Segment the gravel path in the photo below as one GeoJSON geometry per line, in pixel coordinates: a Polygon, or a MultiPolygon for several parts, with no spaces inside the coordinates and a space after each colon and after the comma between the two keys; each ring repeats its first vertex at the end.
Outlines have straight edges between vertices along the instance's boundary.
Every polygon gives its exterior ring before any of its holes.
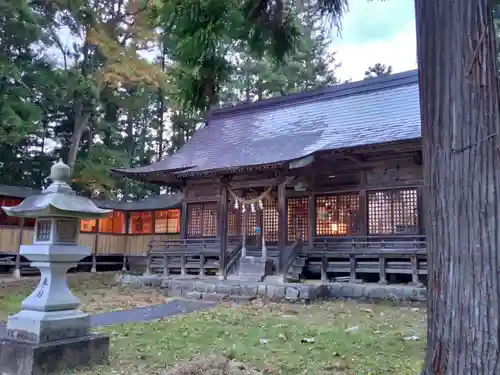
{"type": "MultiPolygon", "coordinates": [[[[216,306],[216,302],[209,302],[182,300],[173,300],[164,304],[154,305],[146,307],[95,314],[91,315],[91,327],[97,327],[127,323],[150,321],[156,319],[188,313],[200,310],[212,308],[216,306]]],[[[4,322],[0,322],[0,337],[4,337],[6,327],[4,322]]]]}
{"type": "Polygon", "coordinates": [[[217,303],[208,302],[181,300],[173,300],[167,303],[140,308],[95,314],[91,316],[91,326],[93,327],[106,326],[118,324],[137,322],[148,321],[165,317],[178,315],[215,307],[217,303]]]}

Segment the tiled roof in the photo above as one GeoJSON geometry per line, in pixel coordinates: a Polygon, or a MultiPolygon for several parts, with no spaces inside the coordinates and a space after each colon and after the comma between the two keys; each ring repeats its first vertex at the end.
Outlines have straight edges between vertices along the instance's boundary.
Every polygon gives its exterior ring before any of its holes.
{"type": "Polygon", "coordinates": [[[40,193],[38,192],[40,191],[24,187],[23,187],[7,185],[0,184],[0,196],[19,198],[26,198],[34,194],[40,193]]]}
{"type": "MultiPolygon", "coordinates": [[[[180,208],[183,198],[183,194],[176,194],[164,194],[153,196],[140,200],[131,202],[103,200],[94,200],[94,202],[98,207],[116,210],[131,211],[143,211],[161,209],[180,208]]],[[[26,198],[33,195],[42,193],[41,191],[24,187],[20,187],[0,184],[0,196],[16,198],[26,198]]]]}
{"type": "Polygon", "coordinates": [[[94,202],[98,207],[116,210],[131,211],[143,211],[159,209],[180,208],[183,198],[183,194],[163,194],[151,197],[141,200],[129,202],[113,201],[101,201],[95,200],[94,202]]]}
{"type": "Polygon", "coordinates": [[[131,169],[113,170],[123,175],[157,172],[196,172],[231,169],[263,165],[277,164],[307,156],[316,152],[420,138],[420,115],[417,71],[411,71],[297,94],[215,110],[209,116],[206,124],[175,154],[163,160],[147,166],[131,169]]]}

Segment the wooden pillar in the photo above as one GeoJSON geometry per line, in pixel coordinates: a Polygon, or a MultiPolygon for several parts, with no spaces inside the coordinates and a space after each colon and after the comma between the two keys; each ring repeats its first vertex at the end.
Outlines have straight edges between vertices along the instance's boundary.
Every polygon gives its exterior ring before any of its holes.
{"type": "Polygon", "coordinates": [[[123,211],[124,215],[125,225],[125,234],[130,234],[130,212],[128,211],[123,211]]]}
{"type": "Polygon", "coordinates": [[[313,249],[314,242],[314,238],[316,235],[316,196],[314,192],[310,192],[309,194],[308,213],[308,247],[310,250],[313,249]]]}
{"type": "Polygon", "coordinates": [[[15,259],[15,267],[13,271],[13,275],[16,279],[21,277],[20,266],[20,262],[21,258],[20,253],[20,248],[22,244],[23,231],[24,227],[24,222],[25,224],[24,218],[20,218],[20,222],[18,240],[18,248],[17,253],[15,259]]]}
{"type": "Polygon", "coordinates": [[[182,239],[187,239],[188,233],[188,208],[186,200],[186,196],[184,196],[184,198],[182,202],[181,210],[180,237],[182,239]]]}
{"type": "Polygon", "coordinates": [[[227,252],[228,232],[228,191],[226,186],[221,182],[219,190],[219,204],[218,215],[219,213],[218,222],[218,237],[220,241],[220,248],[219,271],[219,277],[226,279],[227,252]]]}
{"type": "Polygon", "coordinates": [[[256,225],[259,229],[260,227],[260,232],[256,234],[256,244],[257,248],[262,249],[262,245],[263,223],[263,217],[262,210],[259,209],[257,203],[256,208],[256,225]]]}
{"type": "Polygon", "coordinates": [[[242,230],[241,228],[242,234],[242,244],[241,257],[243,257],[243,258],[247,256],[247,230],[248,216],[248,212],[246,208],[242,207],[242,217],[243,215],[242,222],[242,230]]]}
{"type": "Polygon", "coordinates": [[[357,219],[358,231],[358,235],[363,236],[368,236],[368,200],[366,188],[367,182],[367,176],[366,171],[360,171],[360,183],[361,187],[359,193],[359,216],[357,219]]]}
{"type": "Polygon", "coordinates": [[[260,218],[260,226],[261,230],[260,237],[260,245],[262,253],[261,254],[262,259],[263,259],[267,260],[268,256],[268,251],[266,241],[266,237],[264,225],[264,221],[263,209],[259,209],[258,212],[258,216],[256,217],[260,218]]]}
{"type": "Polygon", "coordinates": [[[418,187],[417,192],[417,207],[418,223],[419,234],[424,235],[426,234],[426,226],[425,209],[424,211],[425,204],[425,200],[424,191],[423,187],[418,187]]]}
{"type": "Polygon", "coordinates": [[[99,230],[99,226],[100,220],[96,220],[96,228],[94,242],[92,258],[92,261],[91,272],[97,272],[96,268],[97,264],[98,243],[99,230]]]}
{"type": "MultiPolygon", "coordinates": [[[[128,253],[130,237],[131,237],[130,233],[131,231],[130,224],[130,212],[126,211],[124,211],[125,225],[125,246],[123,250],[123,264],[122,271],[126,270],[126,254],[128,253]]],[[[144,224],[143,224],[142,229],[143,231],[144,225],[144,224]]]]}
{"type": "Polygon", "coordinates": [[[127,270],[127,257],[126,253],[123,254],[122,263],[122,272],[126,272],[127,270]]]}
{"type": "Polygon", "coordinates": [[[284,256],[286,256],[287,236],[287,212],[286,191],[286,187],[285,182],[281,182],[278,186],[278,216],[279,214],[278,222],[278,249],[280,253],[280,260],[279,269],[283,268],[284,256]]]}

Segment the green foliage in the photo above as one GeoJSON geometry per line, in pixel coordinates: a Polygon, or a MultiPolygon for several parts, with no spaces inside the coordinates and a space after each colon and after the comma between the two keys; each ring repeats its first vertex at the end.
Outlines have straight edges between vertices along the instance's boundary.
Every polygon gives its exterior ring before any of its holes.
{"type": "Polygon", "coordinates": [[[46,22],[26,1],[12,0],[0,0],[0,144],[14,144],[22,139],[22,135],[27,131],[32,131],[36,129],[36,123],[42,117],[42,110],[38,104],[40,92],[33,88],[38,84],[43,85],[44,80],[50,80],[50,68],[44,58],[37,54],[33,44],[37,42],[43,44],[46,39],[44,28],[46,22]]]}
{"type": "Polygon", "coordinates": [[[365,72],[365,79],[373,77],[384,76],[389,75],[391,74],[393,69],[391,65],[387,66],[383,64],[379,63],[377,63],[372,66],[368,67],[368,68],[365,72]]]}
{"type": "Polygon", "coordinates": [[[129,0],[73,1],[0,0],[0,173],[3,183],[38,188],[45,186],[51,163],[62,157],[74,168],[74,187],[81,193],[89,196],[142,198],[159,192],[159,186],[112,178],[107,171],[112,167],[136,167],[151,163],[178,150],[192,135],[210,107],[226,101],[255,100],[336,83],[334,55],[327,52],[327,41],[319,17],[318,2],[314,0],[286,3],[281,1],[233,0],[129,0]],[[143,54],[155,44],[161,46],[161,57],[153,62],[143,54]]]}
{"type": "Polygon", "coordinates": [[[264,2],[249,0],[243,2],[234,0],[196,0],[192,1],[176,0],[162,1],[159,11],[159,22],[164,30],[165,45],[169,55],[174,61],[172,78],[177,89],[175,93],[179,106],[183,109],[187,108],[205,112],[213,105],[218,102],[221,89],[234,71],[234,65],[231,60],[231,53],[235,47],[248,46],[248,52],[259,58],[269,56],[279,63],[283,62],[288,54],[293,51],[301,34],[292,9],[284,9],[276,5],[263,6],[264,2]]]}
{"type": "Polygon", "coordinates": [[[234,51],[236,57],[235,69],[220,96],[221,102],[233,102],[242,100],[253,101],[295,92],[300,92],[337,83],[334,71],[337,66],[334,53],[328,53],[329,41],[326,30],[321,27],[321,17],[313,9],[311,1],[304,1],[303,6],[294,10],[297,15],[297,23],[302,37],[296,45],[295,53],[289,55],[279,64],[275,64],[275,60],[266,56],[262,58],[256,58],[248,51],[249,47],[234,51]]]}

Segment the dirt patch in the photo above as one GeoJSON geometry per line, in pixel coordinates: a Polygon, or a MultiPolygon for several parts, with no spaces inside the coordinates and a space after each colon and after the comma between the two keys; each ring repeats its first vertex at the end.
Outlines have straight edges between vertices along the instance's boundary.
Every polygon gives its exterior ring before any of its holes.
{"type": "Polygon", "coordinates": [[[128,309],[145,307],[158,304],[163,304],[173,299],[171,298],[165,297],[162,293],[153,289],[130,289],[118,287],[112,287],[107,289],[98,289],[82,293],[83,292],[77,293],[82,302],[82,309],[89,313],[107,312],[128,309]]]}
{"type": "MultiPolygon", "coordinates": [[[[99,287],[110,287],[118,284],[117,278],[118,272],[81,273],[71,273],[67,275],[68,284],[71,289],[91,289],[99,287]]],[[[20,278],[6,277],[0,277],[0,295],[2,295],[19,292],[25,293],[34,289],[38,284],[40,280],[39,276],[34,277],[24,277],[20,278]]]]}
{"type": "Polygon", "coordinates": [[[207,357],[201,357],[179,363],[171,369],[167,371],[164,375],[240,375],[262,375],[263,373],[252,369],[242,363],[237,362],[226,357],[220,356],[211,356],[207,357]]]}

